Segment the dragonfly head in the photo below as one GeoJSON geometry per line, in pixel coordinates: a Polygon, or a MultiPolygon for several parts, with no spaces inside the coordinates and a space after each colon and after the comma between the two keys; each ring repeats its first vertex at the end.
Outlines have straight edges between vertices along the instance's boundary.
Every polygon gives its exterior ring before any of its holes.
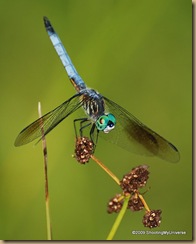
{"type": "Polygon", "coordinates": [[[103,133],[108,133],[113,129],[114,129],[116,123],[116,119],[114,115],[110,113],[109,114],[105,114],[99,117],[96,122],[96,126],[98,130],[103,131],[105,132],[103,133]]]}

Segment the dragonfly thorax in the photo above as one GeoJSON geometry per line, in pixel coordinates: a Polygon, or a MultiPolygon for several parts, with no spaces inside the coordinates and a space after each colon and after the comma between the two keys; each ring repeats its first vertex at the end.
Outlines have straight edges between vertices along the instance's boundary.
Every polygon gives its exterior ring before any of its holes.
{"type": "Polygon", "coordinates": [[[88,88],[81,91],[83,94],[82,99],[83,107],[87,115],[95,122],[101,115],[105,114],[105,110],[103,97],[99,93],[92,89],[91,89],[88,88]]]}
{"type": "Polygon", "coordinates": [[[99,117],[96,122],[96,126],[98,130],[104,131],[104,133],[108,133],[113,129],[114,129],[116,123],[116,119],[114,115],[110,113],[108,114],[106,114],[99,117]]]}

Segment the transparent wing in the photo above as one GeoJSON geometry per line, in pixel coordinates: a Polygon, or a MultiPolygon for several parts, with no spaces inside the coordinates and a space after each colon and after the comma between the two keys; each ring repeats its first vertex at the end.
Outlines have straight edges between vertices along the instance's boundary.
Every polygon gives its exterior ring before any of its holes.
{"type": "Polygon", "coordinates": [[[109,134],[99,133],[101,137],[104,137],[104,139],[108,140],[117,145],[129,151],[143,155],[153,156],[154,155],[159,157],[170,162],[175,162],[179,161],[180,156],[178,151],[176,147],[168,141],[153,131],[143,124],[131,114],[123,108],[114,102],[104,97],[106,108],[111,113],[116,117],[116,124],[115,128],[109,134]]]}
{"type": "Polygon", "coordinates": [[[41,139],[43,132],[41,131],[44,131],[44,135],[46,135],[54,128],[64,119],[67,117],[72,113],[82,106],[82,99],[80,99],[81,95],[78,93],[53,110],[44,115],[40,118],[38,119],[22,130],[15,140],[15,146],[20,146],[28,143],[36,139],[36,138],[40,138],[41,139]]]}

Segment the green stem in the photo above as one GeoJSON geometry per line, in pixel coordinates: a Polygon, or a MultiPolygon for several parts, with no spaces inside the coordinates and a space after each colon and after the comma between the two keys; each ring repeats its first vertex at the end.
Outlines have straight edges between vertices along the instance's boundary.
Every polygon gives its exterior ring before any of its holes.
{"type": "Polygon", "coordinates": [[[122,220],[126,210],[127,210],[128,202],[130,198],[130,194],[129,196],[126,196],[124,200],[124,202],[122,208],[117,217],[108,236],[106,240],[112,240],[122,220]]]}
{"type": "Polygon", "coordinates": [[[49,198],[47,198],[46,201],[46,215],[47,229],[47,240],[52,240],[52,234],[51,225],[50,218],[49,203],[49,198]]]}

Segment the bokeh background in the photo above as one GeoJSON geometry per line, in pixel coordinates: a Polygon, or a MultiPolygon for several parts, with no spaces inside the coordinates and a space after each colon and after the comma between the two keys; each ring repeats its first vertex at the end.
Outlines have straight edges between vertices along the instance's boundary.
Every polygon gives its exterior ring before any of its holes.
{"type": "MultiPolygon", "coordinates": [[[[1,115],[0,138],[0,240],[47,240],[46,229],[43,160],[41,142],[36,146],[32,143],[19,148],[14,147],[14,141],[19,131],[37,118],[37,103],[41,100],[43,113],[48,112],[72,96],[75,92],[49,39],[43,25],[43,15],[48,17],[59,35],[80,74],[86,83],[125,108],[148,126],[172,142],[179,149],[181,156],[180,162],[176,164],[166,162],[158,158],[148,157],[132,154],[105,141],[100,140],[95,155],[120,178],[134,167],[141,164],[149,164],[150,176],[146,189],[151,188],[144,196],[150,208],[163,210],[161,226],[152,231],[185,231],[186,235],[133,235],[132,231],[149,230],[142,225],[143,212],[127,212],[114,238],[116,240],[190,240],[192,236],[192,45],[192,8],[191,1],[183,0],[138,1],[128,0],[55,0],[16,1],[0,0],[0,111],[1,115]]],[[[47,136],[50,206],[53,235],[54,240],[105,240],[117,215],[109,215],[106,211],[108,200],[121,191],[117,184],[97,165],[92,161],[85,165],[78,164],[72,156],[74,149],[73,115],[69,117],[47,136]]]]}

